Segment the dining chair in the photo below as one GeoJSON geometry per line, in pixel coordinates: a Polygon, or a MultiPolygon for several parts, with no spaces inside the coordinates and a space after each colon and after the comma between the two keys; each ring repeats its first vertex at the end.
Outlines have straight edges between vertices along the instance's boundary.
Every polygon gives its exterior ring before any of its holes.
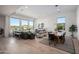
{"type": "Polygon", "coordinates": [[[57,36],[54,34],[48,34],[49,40],[49,45],[53,43],[54,43],[54,47],[58,42],[58,38],[59,40],[58,36],[57,36]]]}
{"type": "Polygon", "coordinates": [[[63,35],[59,37],[60,41],[60,43],[64,44],[65,40],[65,37],[66,33],[63,34],[63,35]]]}

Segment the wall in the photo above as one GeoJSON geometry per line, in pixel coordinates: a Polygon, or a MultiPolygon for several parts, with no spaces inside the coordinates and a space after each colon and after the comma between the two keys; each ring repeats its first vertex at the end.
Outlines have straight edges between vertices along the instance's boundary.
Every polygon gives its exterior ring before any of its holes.
{"type": "Polygon", "coordinates": [[[44,28],[48,31],[53,31],[55,26],[55,22],[54,22],[52,18],[52,20],[48,19],[39,19],[35,20],[35,29],[38,28],[38,24],[43,23],[44,23],[44,28]]]}
{"type": "Polygon", "coordinates": [[[5,32],[5,16],[1,16],[0,14],[0,28],[3,28],[5,32]]]}
{"type": "Polygon", "coordinates": [[[5,16],[5,37],[9,37],[9,30],[10,32],[9,25],[9,21],[10,17],[9,16],[5,16]]]}
{"type": "Polygon", "coordinates": [[[79,6],[78,6],[76,14],[77,16],[77,28],[78,30],[77,35],[78,41],[79,39],[79,6]]]}
{"type": "MultiPolygon", "coordinates": [[[[66,36],[70,36],[72,34],[69,32],[69,28],[72,24],[75,24],[76,25],[76,12],[73,11],[73,12],[67,12],[67,13],[59,13],[59,14],[54,14],[54,15],[52,15],[52,18],[49,19],[38,19],[35,22],[36,25],[35,25],[35,28],[37,28],[39,23],[44,23],[45,24],[45,27],[47,31],[54,31],[55,28],[56,28],[56,20],[57,20],[57,17],[61,17],[64,16],[66,18],[66,27],[65,27],[66,29],[65,30],[66,30],[66,36]]],[[[76,34],[76,33],[75,34],[76,34]]],[[[75,36],[76,36],[76,35],[75,36]]]]}
{"type": "Polygon", "coordinates": [[[7,16],[0,16],[0,27],[4,29],[4,35],[5,37],[9,37],[9,18],[11,17],[7,16]]]}
{"type": "Polygon", "coordinates": [[[1,28],[5,28],[5,16],[0,16],[0,26],[1,28]]]}

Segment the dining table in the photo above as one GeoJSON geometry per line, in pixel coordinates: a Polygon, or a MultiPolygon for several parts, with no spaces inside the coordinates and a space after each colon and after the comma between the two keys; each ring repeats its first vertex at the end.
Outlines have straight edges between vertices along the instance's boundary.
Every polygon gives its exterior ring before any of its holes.
{"type": "Polygon", "coordinates": [[[49,34],[54,34],[58,39],[57,40],[59,44],[61,41],[60,37],[63,36],[64,32],[65,34],[65,31],[61,31],[61,32],[56,31],[49,34]]]}

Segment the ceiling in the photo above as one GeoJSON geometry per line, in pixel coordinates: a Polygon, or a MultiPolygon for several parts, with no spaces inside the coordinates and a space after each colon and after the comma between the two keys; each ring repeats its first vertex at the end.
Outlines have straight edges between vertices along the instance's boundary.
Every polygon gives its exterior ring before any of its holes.
{"type": "Polygon", "coordinates": [[[28,16],[36,18],[45,18],[53,15],[59,12],[63,13],[66,12],[70,12],[73,11],[71,12],[76,11],[77,6],[75,5],[58,5],[57,7],[54,5],[28,5],[26,6],[22,5],[24,6],[18,5],[0,5],[0,13],[1,15],[5,15],[18,14],[26,16],[28,16]]]}
{"type": "Polygon", "coordinates": [[[17,5],[0,5],[0,15],[9,15],[15,12],[16,10],[17,9],[21,6],[17,5]]]}

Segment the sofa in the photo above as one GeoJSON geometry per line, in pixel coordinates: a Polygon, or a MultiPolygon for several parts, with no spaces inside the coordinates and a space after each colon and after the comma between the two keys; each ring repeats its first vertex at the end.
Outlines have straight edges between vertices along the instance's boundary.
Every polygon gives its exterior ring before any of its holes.
{"type": "Polygon", "coordinates": [[[26,32],[20,31],[16,31],[13,33],[14,37],[17,37],[23,39],[35,39],[35,34],[30,31],[26,32]]]}
{"type": "Polygon", "coordinates": [[[45,29],[37,29],[35,30],[36,34],[37,39],[38,38],[42,38],[48,35],[45,33],[47,33],[45,29]]]}
{"type": "Polygon", "coordinates": [[[30,32],[21,32],[20,38],[21,37],[23,39],[35,39],[35,34],[29,31],[30,32]]]}
{"type": "Polygon", "coordinates": [[[0,37],[3,37],[4,35],[4,29],[2,28],[0,28],[0,37]]]}

